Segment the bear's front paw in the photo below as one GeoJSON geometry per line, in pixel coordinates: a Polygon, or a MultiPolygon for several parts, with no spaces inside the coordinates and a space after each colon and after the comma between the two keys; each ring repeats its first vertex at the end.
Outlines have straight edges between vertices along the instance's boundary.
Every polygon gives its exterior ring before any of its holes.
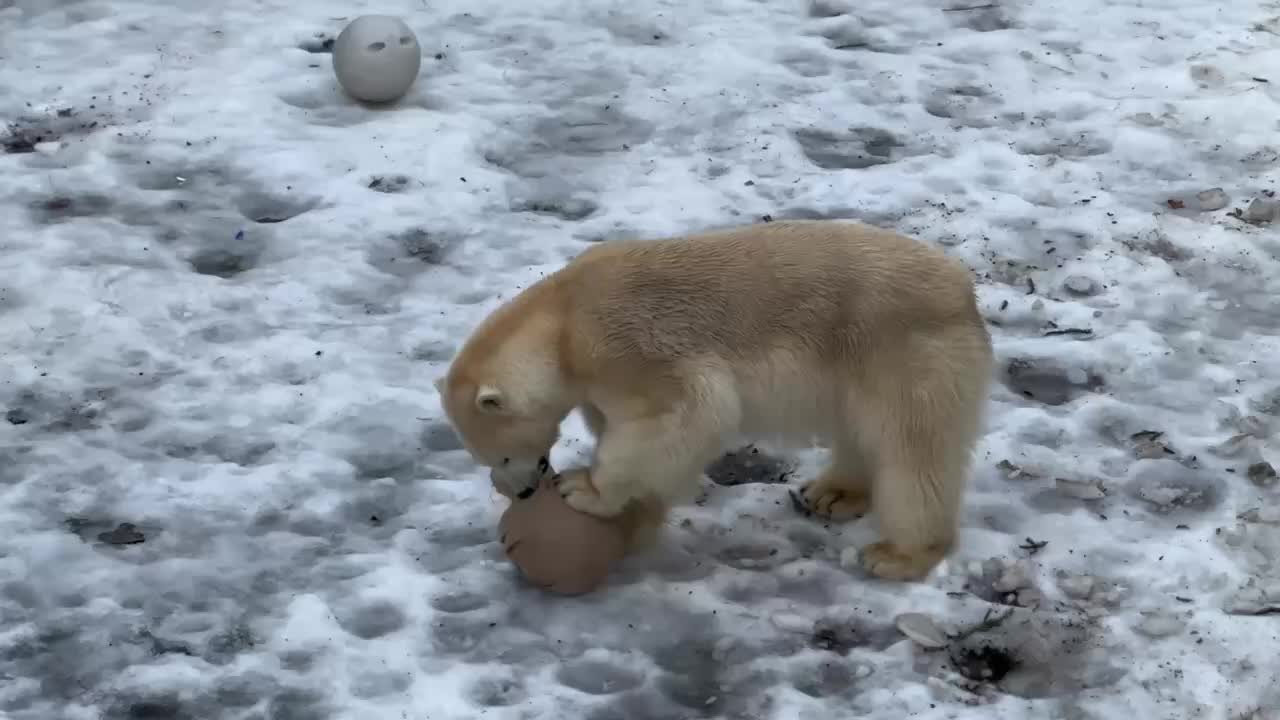
{"type": "Polygon", "coordinates": [[[870,496],[864,486],[837,478],[823,477],[802,487],[800,493],[801,505],[807,510],[821,517],[835,521],[845,521],[860,517],[868,512],[870,505],[870,496]]]}
{"type": "Polygon", "coordinates": [[[621,513],[624,503],[613,502],[610,498],[601,494],[591,479],[589,471],[583,468],[562,473],[555,480],[559,492],[569,506],[581,512],[600,517],[612,517],[621,513]]]}

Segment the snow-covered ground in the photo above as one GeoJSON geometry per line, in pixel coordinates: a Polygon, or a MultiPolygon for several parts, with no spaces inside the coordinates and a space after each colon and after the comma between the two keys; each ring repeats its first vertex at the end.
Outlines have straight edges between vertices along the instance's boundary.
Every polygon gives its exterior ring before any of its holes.
{"type": "MultiPolygon", "coordinates": [[[[1280,4],[1255,0],[704,0],[699,2],[148,0],[0,0],[0,303],[0,717],[8,719],[391,719],[970,718],[1280,718],[1280,544],[1280,299],[1280,222],[1270,223],[1280,165],[1280,4]],[[595,241],[789,217],[853,217],[943,244],[975,270],[1002,364],[958,551],[925,583],[875,582],[851,567],[851,550],[871,538],[874,517],[836,528],[799,515],[765,452],[714,466],[704,501],[678,514],[662,546],[623,565],[606,589],[579,599],[550,598],[521,584],[494,541],[502,504],[444,424],[432,384],[465,332],[499,300],[595,241]],[[338,92],[324,41],[361,12],[398,13],[417,31],[425,55],[419,83],[397,107],[366,110],[338,92]]],[[[565,467],[590,449],[576,420],[553,462],[565,467]]],[[[777,460],[802,483],[822,458],[817,451],[777,460]]]]}

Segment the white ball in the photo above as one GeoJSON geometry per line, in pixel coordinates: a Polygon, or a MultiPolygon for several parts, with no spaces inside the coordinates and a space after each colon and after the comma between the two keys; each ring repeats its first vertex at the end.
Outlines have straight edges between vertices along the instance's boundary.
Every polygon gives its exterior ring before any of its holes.
{"type": "Polygon", "coordinates": [[[352,97],[369,102],[386,102],[398,99],[406,93],[417,77],[421,63],[421,50],[415,34],[400,18],[386,15],[365,15],[356,18],[346,26],[336,38],[332,51],[334,71],[340,84],[352,97]]]}

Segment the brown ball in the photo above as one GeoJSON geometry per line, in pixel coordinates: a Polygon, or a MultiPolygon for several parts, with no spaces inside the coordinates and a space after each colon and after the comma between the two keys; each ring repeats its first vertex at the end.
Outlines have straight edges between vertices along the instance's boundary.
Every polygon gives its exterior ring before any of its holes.
{"type": "Polygon", "coordinates": [[[563,595],[578,595],[592,591],[603,583],[615,562],[622,558],[626,550],[626,536],[622,525],[578,511],[566,504],[550,480],[544,480],[537,490],[524,499],[514,499],[499,521],[499,532],[506,555],[527,580],[547,591],[563,595]]]}

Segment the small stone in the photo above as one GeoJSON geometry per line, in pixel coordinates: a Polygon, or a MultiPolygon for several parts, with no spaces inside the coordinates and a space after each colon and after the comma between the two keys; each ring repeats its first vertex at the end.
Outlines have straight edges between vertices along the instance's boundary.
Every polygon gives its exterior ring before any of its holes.
{"type": "Polygon", "coordinates": [[[945,647],[948,643],[947,637],[930,616],[921,613],[909,612],[900,614],[894,620],[896,626],[901,633],[925,649],[939,649],[945,647]]]}
{"type": "Polygon", "coordinates": [[[1250,203],[1241,216],[1244,221],[1256,224],[1263,224],[1273,222],[1280,213],[1280,201],[1257,197],[1250,203]]]}
{"type": "Polygon", "coordinates": [[[1082,500],[1097,500],[1107,496],[1104,488],[1099,480],[1078,480],[1063,478],[1057,478],[1054,483],[1058,492],[1065,496],[1082,500]]]}
{"type": "Polygon", "coordinates": [[[1135,625],[1135,630],[1141,634],[1153,639],[1169,637],[1179,633],[1185,628],[1186,622],[1183,617],[1164,611],[1142,611],[1142,619],[1135,625]]]}
{"type": "Polygon", "coordinates": [[[1096,294],[1099,290],[1099,286],[1093,279],[1083,275],[1071,275],[1064,280],[1064,287],[1070,294],[1078,296],[1091,296],[1096,294]]]}
{"type": "Polygon", "coordinates": [[[124,545],[141,543],[145,541],[145,535],[136,529],[136,526],[131,523],[124,522],[119,524],[115,529],[99,533],[97,537],[102,542],[113,545],[124,545]]]}
{"type": "Polygon", "coordinates": [[[1229,197],[1221,187],[1215,187],[1197,193],[1195,197],[1200,209],[1207,212],[1219,210],[1227,206],[1230,201],[1229,197]]]}
{"type": "Polygon", "coordinates": [[[7,411],[5,417],[8,422],[13,425],[22,425],[27,423],[30,419],[28,413],[24,410],[20,408],[17,408],[7,411]]]}
{"type": "Polygon", "coordinates": [[[1249,481],[1257,487],[1268,488],[1275,486],[1280,479],[1274,467],[1268,462],[1262,461],[1250,465],[1247,470],[1247,477],[1249,481]]]}

